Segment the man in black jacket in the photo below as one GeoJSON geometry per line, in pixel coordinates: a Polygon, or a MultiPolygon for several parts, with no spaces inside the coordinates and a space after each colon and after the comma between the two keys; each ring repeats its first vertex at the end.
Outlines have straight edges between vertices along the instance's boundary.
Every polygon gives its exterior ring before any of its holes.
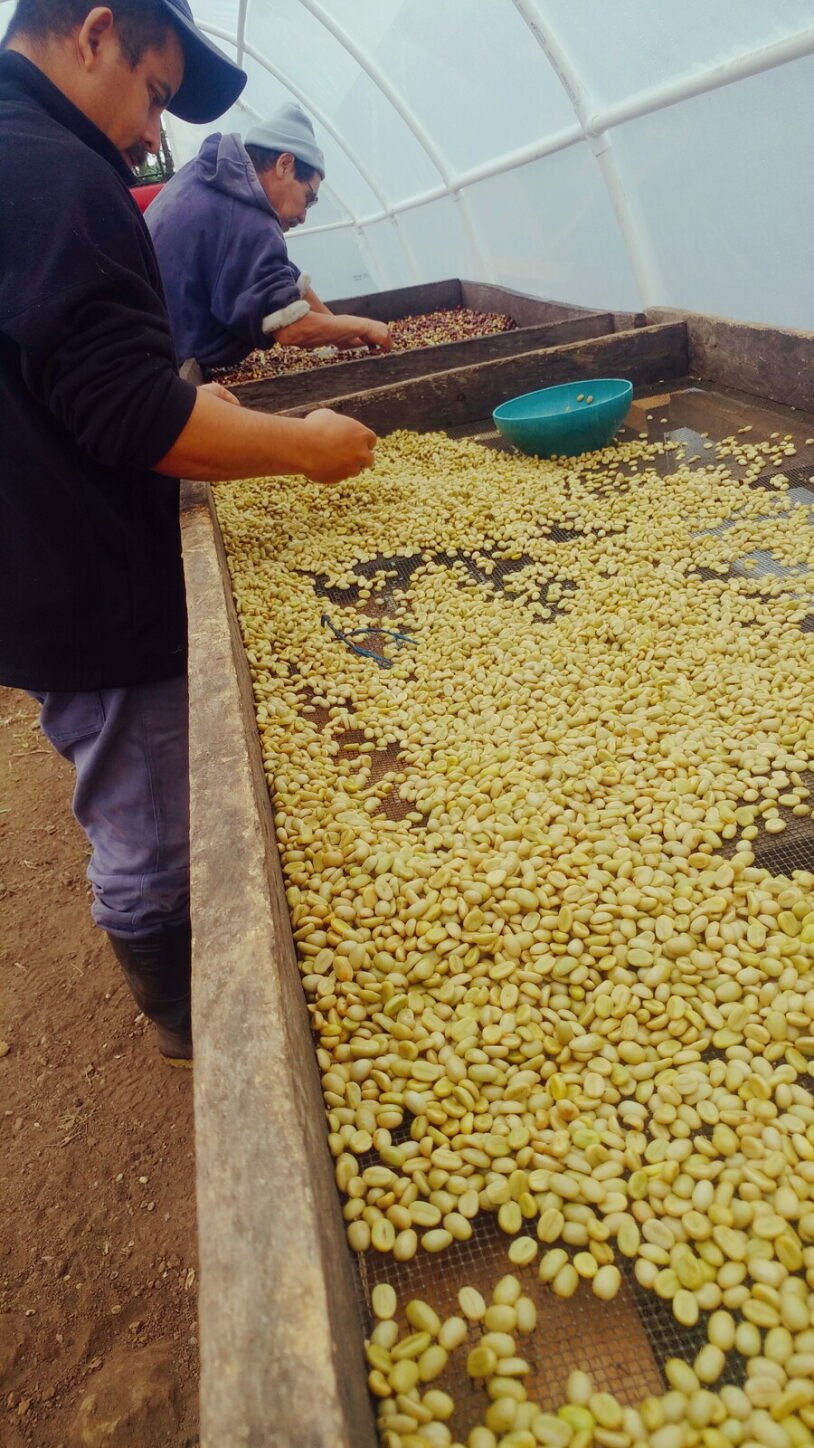
{"type": "Polygon", "coordinates": [[[191,1061],[186,654],[186,619],[178,510],[178,477],[228,479],[297,471],[324,483],[351,477],[371,464],[375,436],[360,424],[322,409],[299,421],[252,413],[179,379],[156,260],[148,233],[129,191],[133,166],[157,148],[163,108],[195,123],[212,120],[236,100],[246,78],[197,31],[187,0],[119,0],[89,9],[88,0],[18,0],[0,58],[0,682],[27,690],[41,702],[41,727],[77,770],[73,809],[90,839],[94,919],[106,930],[140,1008],[157,1024],[160,1052],[172,1062],[191,1061]]]}

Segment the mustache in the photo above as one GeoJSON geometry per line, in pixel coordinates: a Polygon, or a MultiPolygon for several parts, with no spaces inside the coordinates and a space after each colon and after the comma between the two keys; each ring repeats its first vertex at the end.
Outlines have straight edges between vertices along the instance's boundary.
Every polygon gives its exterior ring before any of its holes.
{"type": "Polygon", "coordinates": [[[147,160],[148,150],[142,145],[135,145],[123,152],[125,159],[130,167],[135,170],[139,168],[147,160]]]}

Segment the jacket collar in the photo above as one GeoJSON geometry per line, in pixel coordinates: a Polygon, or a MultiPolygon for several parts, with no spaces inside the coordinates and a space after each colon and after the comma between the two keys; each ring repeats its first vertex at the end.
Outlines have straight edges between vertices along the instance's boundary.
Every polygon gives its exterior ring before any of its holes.
{"type": "Polygon", "coordinates": [[[3,51],[0,55],[0,82],[10,81],[34,99],[51,118],[68,130],[110,164],[129,188],[133,185],[134,177],[120,153],[104,133],[50,81],[44,73],[26,57],[15,51],[3,51]]]}

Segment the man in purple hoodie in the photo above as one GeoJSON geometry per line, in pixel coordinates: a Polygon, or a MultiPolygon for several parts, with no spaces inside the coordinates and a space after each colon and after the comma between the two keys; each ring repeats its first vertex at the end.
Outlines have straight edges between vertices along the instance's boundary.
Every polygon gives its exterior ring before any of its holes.
{"type": "Polygon", "coordinates": [[[238,134],[213,134],[204,141],[197,156],[172,178],[144,215],[158,256],[176,348],[181,359],[195,358],[204,367],[232,366],[255,349],[281,344],[305,347],[366,345],[384,351],[391,347],[387,325],[367,318],[333,315],[319,299],[306,277],[288,256],[284,232],[305,221],[307,211],[316,204],[326,165],[309,119],[297,105],[287,104],[241,139],[238,134]]]}

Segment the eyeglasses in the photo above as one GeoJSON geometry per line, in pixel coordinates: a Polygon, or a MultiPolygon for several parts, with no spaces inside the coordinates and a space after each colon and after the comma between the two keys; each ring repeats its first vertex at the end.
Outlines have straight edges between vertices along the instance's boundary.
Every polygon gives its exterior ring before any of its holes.
{"type": "Polygon", "coordinates": [[[318,195],[313,189],[309,183],[304,181],[302,184],[306,192],[306,209],[309,209],[315,205],[318,201],[318,195]]]}

